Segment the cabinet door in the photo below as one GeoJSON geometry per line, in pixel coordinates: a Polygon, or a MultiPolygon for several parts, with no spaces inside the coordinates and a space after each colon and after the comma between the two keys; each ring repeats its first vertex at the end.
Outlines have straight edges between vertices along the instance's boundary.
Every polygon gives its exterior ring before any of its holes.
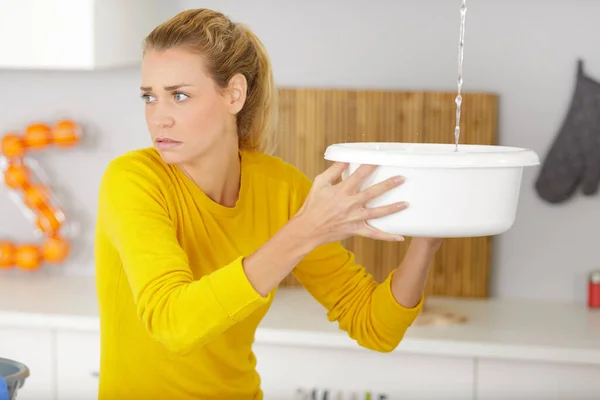
{"type": "Polygon", "coordinates": [[[76,332],[62,331],[57,333],[57,394],[58,400],[96,400],[98,395],[98,373],[100,365],[100,338],[98,333],[86,332],[76,332]]]}
{"type": "Polygon", "coordinates": [[[161,14],[164,0],[111,0],[107,1],[85,0],[54,1],[50,0],[0,0],[0,69],[12,69],[83,70],[138,65],[141,54],[140,42],[164,18],[161,14]],[[27,32],[19,34],[23,29],[27,32]]]}
{"type": "Polygon", "coordinates": [[[25,383],[18,393],[18,400],[55,399],[53,340],[53,334],[51,330],[35,329],[24,329],[0,328],[0,357],[11,359],[25,364],[30,369],[30,377],[26,379],[25,383]]]}
{"type": "Polygon", "coordinates": [[[473,359],[463,358],[417,355],[402,352],[386,353],[378,353],[361,349],[338,349],[295,347],[268,345],[255,345],[254,349],[257,357],[257,368],[260,374],[263,390],[267,399],[291,399],[296,388],[326,388],[335,392],[339,390],[346,392],[364,393],[369,391],[375,394],[386,394],[388,400],[397,399],[408,399],[417,400],[424,399],[466,400],[473,399],[474,371],[474,363],[473,359]]]}
{"type": "Polygon", "coordinates": [[[484,359],[477,362],[477,400],[529,399],[560,400],[584,400],[600,398],[600,367],[574,364],[544,363],[521,361],[488,360],[484,359]]]}

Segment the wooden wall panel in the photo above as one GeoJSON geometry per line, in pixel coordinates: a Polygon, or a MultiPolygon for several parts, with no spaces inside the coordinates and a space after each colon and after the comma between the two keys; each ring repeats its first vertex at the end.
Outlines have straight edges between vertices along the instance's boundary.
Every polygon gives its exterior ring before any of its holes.
{"type": "MultiPolygon", "coordinates": [[[[297,166],[312,179],[330,165],[323,157],[326,146],[341,142],[370,141],[420,142],[454,143],[455,93],[435,92],[413,92],[353,90],[295,89],[280,89],[279,145],[276,155],[297,166]]],[[[430,294],[463,297],[487,297],[491,250],[491,237],[447,239],[438,253],[429,277],[426,292],[430,294]]],[[[463,108],[461,120],[461,143],[496,144],[498,98],[494,94],[482,93],[464,93],[463,98],[463,108]]],[[[403,243],[386,243],[360,237],[345,240],[344,245],[356,254],[356,259],[370,271],[378,281],[382,281],[401,261],[410,241],[403,243]]],[[[299,283],[290,275],[281,286],[295,286],[299,283]]]]}

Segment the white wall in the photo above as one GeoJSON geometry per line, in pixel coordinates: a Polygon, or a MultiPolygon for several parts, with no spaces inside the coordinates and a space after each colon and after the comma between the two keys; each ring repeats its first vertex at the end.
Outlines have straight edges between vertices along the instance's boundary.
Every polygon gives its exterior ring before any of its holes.
{"type": "MultiPolygon", "coordinates": [[[[455,90],[460,1],[436,0],[409,1],[404,0],[252,1],[216,0],[210,1],[180,0],[170,13],[190,7],[210,7],[226,12],[235,20],[245,22],[259,34],[270,51],[278,84],[289,86],[378,88],[406,90],[455,90]]],[[[581,0],[470,0],[467,18],[464,69],[464,91],[496,91],[501,97],[499,133],[501,144],[534,148],[543,158],[562,121],[573,89],[576,57],[584,57],[588,71],[600,79],[600,24],[600,2],[581,0]]],[[[67,185],[68,193],[84,208],[86,220],[93,223],[99,175],[109,159],[129,148],[148,145],[137,88],[139,84],[137,69],[96,73],[47,73],[0,71],[0,85],[4,95],[0,97],[0,129],[22,126],[32,119],[51,117],[63,111],[92,124],[97,146],[45,157],[50,172],[67,185]]],[[[536,170],[528,170],[524,178],[521,204],[514,229],[496,238],[492,282],[493,296],[584,301],[586,291],[586,276],[589,270],[600,266],[600,257],[596,257],[596,239],[600,226],[600,197],[584,198],[578,196],[571,202],[555,206],[544,204],[532,190],[536,170]]],[[[7,232],[21,238],[31,237],[30,229],[5,196],[0,196],[1,234],[7,232]]],[[[57,268],[56,273],[91,273],[91,225],[81,239],[88,247],[69,266],[57,268]]]]}
{"type": "MultiPolygon", "coordinates": [[[[84,124],[87,129],[84,143],[79,147],[66,151],[48,150],[34,155],[52,178],[52,183],[60,186],[60,194],[68,198],[67,206],[77,211],[77,219],[82,221],[82,235],[74,245],[78,250],[69,264],[45,269],[37,273],[77,273],[88,274],[93,273],[92,254],[93,230],[97,201],[97,190],[101,173],[109,160],[130,148],[149,145],[143,117],[143,106],[139,97],[139,85],[138,72],[132,69],[89,73],[31,72],[0,71],[0,131],[21,130],[30,123],[39,119],[51,122],[62,116],[74,118],[84,124]]],[[[31,223],[25,219],[8,196],[4,196],[5,188],[0,184],[0,237],[7,235],[18,241],[35,239],[31,223]]]]}

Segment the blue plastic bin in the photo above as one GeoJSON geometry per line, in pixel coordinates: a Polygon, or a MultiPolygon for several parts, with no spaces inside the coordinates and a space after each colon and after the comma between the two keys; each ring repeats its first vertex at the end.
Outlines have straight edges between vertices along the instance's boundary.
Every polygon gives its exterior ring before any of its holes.
{"type": "Polygon", "coordinates": [[[27,366],[23,364],[13,360],[2,358],[0,358],[0,400],[16,400],[18,390],[22,388],[26,380],[29,376],[30,372],[27,366]]]}

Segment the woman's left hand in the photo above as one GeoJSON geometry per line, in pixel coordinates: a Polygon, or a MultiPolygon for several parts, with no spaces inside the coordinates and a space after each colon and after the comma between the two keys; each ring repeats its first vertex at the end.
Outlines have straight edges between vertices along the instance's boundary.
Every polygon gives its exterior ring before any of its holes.
{"type": "Polygon", "coordinates": [[[419,237],[414,237],[413,239],[412,237],[412,242],[416,242],[432,248],[439,248],[443,242],[444,238],[439,238],[419,237]]]}
{"type": "Polygon", "coordinates": [[[443,241],[443,238],[412,237],[407,251],[392,280],[392,292],[398,303],[405,307],[410,308],[414,307],[422,297],[429,271],[433,260],[443,241]]]}

